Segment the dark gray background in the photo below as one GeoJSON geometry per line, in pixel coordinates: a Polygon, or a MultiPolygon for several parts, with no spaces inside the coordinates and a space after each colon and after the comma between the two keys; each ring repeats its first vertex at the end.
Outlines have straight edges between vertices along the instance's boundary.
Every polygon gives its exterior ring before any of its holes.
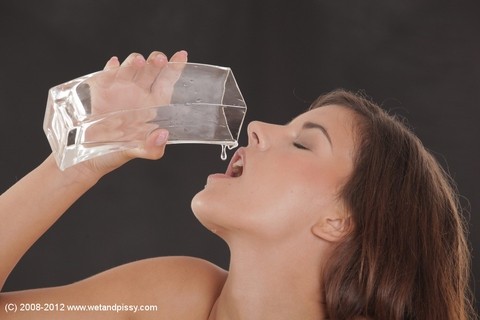
{"type": "MultiPolygon", "coordinates": [[[[470,217],[470,236],[474,257],[473,264],[478,288],[480,275],[479,196],[480,167],[479,128],[480,86],[480,6],[478,1],[335,0],[263,1],[259,0],[171,1],[46,0],[38,1],[1,0],[0,5],[0,111],[0,135],[1,139],[0,182],[2,192],[41,162],[51,152],[41,128],[48,89],[57,84],[100,69],[110,56],[117,55],[122,59],[134,50],[146,55],[154,49],[162,50],[169,55],[180,49],[188,49],[190,61],[228,66],[232,68],[249,107],[247,122],[254,119],[283,124],[307,108],[309,102],[321,93],[339,87],[355,90],[361,89],[386,108],[407,118],[413,129],[455,179],[470,217]]],[[[195,219],[190,210],[190,198],[203,187],[207,174],[226,170],[226,162],[221,161],[219,146],[168,146],[165,158],[157,163],[138,159],[106,177],[70,209],[34,246],[22,259],[7,282],[5,291],[63,284],[78,280],[117,265],[142,258],[166,255],[191,255],[205,258],[223,267],[228,268],[228,250],[221,240],[204,229],[195,219]]],[[[246,143],[243,129],[241,142],[246,143]]]]}

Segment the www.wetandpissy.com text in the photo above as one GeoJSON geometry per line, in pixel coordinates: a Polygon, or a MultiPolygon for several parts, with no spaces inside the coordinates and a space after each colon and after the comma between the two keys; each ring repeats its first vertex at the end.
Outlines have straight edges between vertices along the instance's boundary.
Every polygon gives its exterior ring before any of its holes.
{"type": "Polygon", "coordinates": [[[141,305],[119,304],[99,304],[79,305],[59,303],[10,303],[6,302],[4,306],[4,312],[8,313],[25,312],[118,312],[130,312],[134,313],[139,312],[150,312],[159,310],[157,305],[141,305]]]}

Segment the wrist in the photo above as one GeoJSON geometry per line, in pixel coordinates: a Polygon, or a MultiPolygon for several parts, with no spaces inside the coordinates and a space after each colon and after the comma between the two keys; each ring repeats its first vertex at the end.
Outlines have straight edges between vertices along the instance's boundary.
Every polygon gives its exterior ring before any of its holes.
{"type": "Polygon", "coordinates": [[[82,186],[85,188],[89,188],[97,183],[98,181],[103,175],[96,172],[87,168],[81,164],[76,165],[68,168],[63,171],[59,169],[57,164],[53,155],[51,155],[44,161],[45,162],[41,165],[46,167],[50,174],[57,176],[61,179],[61,183],[65,186],[76,185],[82,186]]]}

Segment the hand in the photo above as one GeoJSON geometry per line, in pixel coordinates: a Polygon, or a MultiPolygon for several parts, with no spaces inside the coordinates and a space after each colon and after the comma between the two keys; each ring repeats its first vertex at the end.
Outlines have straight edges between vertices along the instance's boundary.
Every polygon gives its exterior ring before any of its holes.
{"type": "Polygon", "coordinates": [[[175,54],[170,61],[178,63],[166,66],[168,61],[166,56],[160,52],[156,51],[151,53],[146,61],[142,55],[135,53],[130,54],[121,65],[116,57],[112,57],[107,63],[103,71],[94,75],[85,82],[90,89],[91,107],[90,113],[94,117],[121,110],[168,105],[170,102],[175,84],[180,76],[186,61],[186,52],[182,51],[175,54]]]}
{"type": "MultiPolygon", "coordinates": [[[[168,104],[171,98],[174,84],[178,80],[184,65],[187,60],[187,54],[184,50],[176,53],[171,57],[170,62],[180,62],[173,68],[164,69],[168,62],[167,58],[163,53],[156,51],[151,53],[147,59],[137,53],[130,54],[121,65],[115,56],[107,62],[104,70],[108,71],[93,77],[89,84],[92,98],[92,115],[113,112],[129,106],[156,106],[168,104]],[[162,81],[157,81],[157,75],[163,70],[169,72],[161,75],[162,81]]],[[[163,129],[158,129],[152,124],[152,131],[146,138],[141,146],[137,148],[113,153],[98,157],[78,164],[74,168],[90,175],[101,176],[117,168],[133,158],[160,159],[163,155],[169,132],[163,129]]],[[[109,123],[108,131],[98,127],[93,129],[89,134],[94,136],[100,132],[104,135],[115,135],[115,123],[109,123]]],[[[136,119],[128,118],[130,127],[134,127],[136,119]]],[[[101,137],[113,140],[112,136],[101,137]]],[[[126,125],[122,123],[117,125],[126,125]]]]}

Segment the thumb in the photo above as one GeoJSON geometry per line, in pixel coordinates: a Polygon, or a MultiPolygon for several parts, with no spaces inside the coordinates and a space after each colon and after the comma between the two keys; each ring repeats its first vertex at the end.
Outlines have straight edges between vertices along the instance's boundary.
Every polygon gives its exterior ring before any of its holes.
{"type": "Polygon", "coordinates": [[[145,143],[142,147],[131,150],[131,156],[133,157],[154,160],[160,159],[164,154],[166,144],[168,140],[168,136],[169,132],[164,129],[156,129],[146,137],[145,143]]]}

